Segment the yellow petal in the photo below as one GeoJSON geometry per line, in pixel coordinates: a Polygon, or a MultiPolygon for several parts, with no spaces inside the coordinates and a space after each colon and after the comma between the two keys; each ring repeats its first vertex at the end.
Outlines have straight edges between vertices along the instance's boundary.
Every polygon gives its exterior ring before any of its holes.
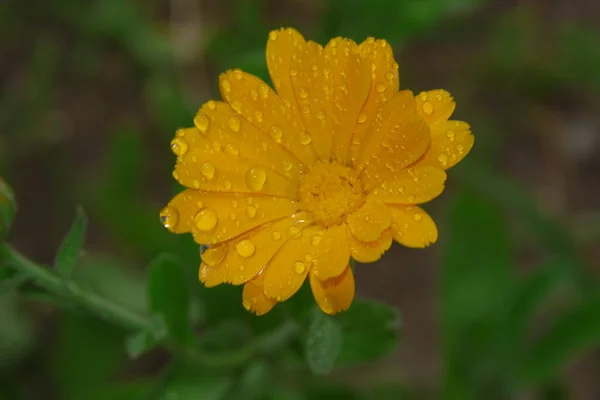
{"type": "Polygon", "coordinates": [[[263,292],[263,285],[264,277],[262,274],[244,284],[243,291],[243,305],[245,309],[259,316],[267,313],[275,306],[276,302],[273,300],[266,297],[263,292]]]}
{"type": "Polygon", "coordinates": [[[363,59],[368,60],[371,65],[372,76],[370,93],[359,115],[358,122],[353,133],[350,152],[352,160],[356,165],[361,148],[370,129],[373,123],[383,111],[384,106],[391,98],[395,96],[399,88],[399,82],[398,65],[394,59],[392,48],[385,40],[376,40],[372,37],[359,44],[359,51],[363,59]]]}
{"type": "Polygon", "coordinates": [[[416,206],[389,206],[392,213],[392,220],[391,229],[394,239],[401,244],[407,247],[416,248],[423,248],[436,241],[438,236],[437,228],[431,217],[422,209],[416,206]]]}
{"type": "Polygon", "coordinates": [[[353,238],[351,238],[350,246],[352,258],[359,262],[366,263],[373,262],[379,259],[390,247],[392,243],[392,237],[391,230],[389,229],[382,233],[382,235],[375,241],[366,243],[353,238]]]}
{"type": "Polygon", "coordinates": [[[299,169],[297,165],[298,161],[309,167],[316,161],[316,154],[311,143],[312,139],[310,135],[305,132],[303,123],[293,98],[285,100],[280,97],[265,83],[257,77],[235,69],[221,75],[220,80],[220,86],[223,97],[244,120],[245,124],[250,124],[255,127],[254,131],[244,132],[244,140],[250,140],[249,146],[264,153],[275,152],[279,155],[274,158],[276,165],[274,169],[287,175],[293,172],[296,176],[299,169]],[[291,157],[295,164],[283,164],[289,162],[291,157]],[[280,156],[281,152],[288,153],[280,156]]]}
{"type": "Polygon", "coordinates": [[[343,38],[335,38],[328,43],[324,50],[326,66],[331,73],[334,82],[332,96],[333,101],[328,104],[327,112],[331,117],[333,123],[332,150],[332,158],[343,164],[347,164],[352,134],[359,119],[359,115],[371,89],[371,62],[362,58],[358,51],[358,45],[351,40],[343,38]]]}
{"type": "Polygon", "coordinates": [[[263,274],[265,275],[264,288],[265,295],[278,301],[284,301],[288,299],[299,290],[312,266],[316,256],[317,249],[311,242],[314,235],[322,235],[322,228],[314,227],[309,227],[297,234],[297,237],[289,239],[275,255],[268,264],[263,274]]]}
{"type": "Polygon", "coordinates": [[[328,314],[335,314],[339,312],[347,310],[350,306],[354,297],[355,287],[354,274],[349,266],[340,276],[324,281],[319,280],[314,274],[310,273],[310,282],[313,295],[315,299],[322,311],[328,314]]]}
{"type": "Polygon", "coordinates": [[[201,244],[213,244],[228,240],[265,223],[284,217],[290,216],[297,210],[296,203],[290,200],[282,198],[262,196],[240,195],[224,193],[206,192],[188,189],[175,196],[166,208],[170,210],[173,214],[177,213],[177,222],[172,229],[176,233],[192,232],[196,241],[201,244]]]}
{"type": "MultiPolygon", "coordinates": [[[[253,120],[240,111],[249,110],[253,115],[255,110],[241,107],[242,103],[236,100],[231,107],[228,103],[216,101],[210,101],[204,104],[194,119],[196,127],[212,142],[212,149],[220,148],[224,153],[237,156],[251,160],[256,164],[268,167],[279,174],[297,182],[301,169],[301,163],[292,154],[269,137],[269,135],[256,127],[253,120]],[[238,110],[233,110],[233,106],[238,110]]],[[[238,72],[244,76],[240,70],[221,75],[221,83],[227,76],[232,75],[229,85],[236,91],[244,90],[237,87],[240,80],[233,80],[238,72]]]]}
{"type": "Polygon", "coordinates": [[[225,270],[221,268],[217,267],[211,267],[205,264],[206,263],[201,263],[199,270],[199,279],[207,288],[213,287],[226,282],[226,277],[225,270]]]}
{"type": "MultiPolygon", "coordinates": [[[[297,197],[298,182],[280,174],[262,163],[229,152],[223,143],[200,134],[196,127],[179,131],[172,147],[177,149],[186,148],[185,152],[178,155],[174,175],[181,184],[190,188],[214,192],[243,193],[259,193],[285,197],[293,199],[297,197]],[[182,131],[185,133],[180,137],[182,131]]],[[[177,154],[181,150],[173,150],[177,154]]]]}
{"type": "Polygon", "coordinates": [[[334,124],[330,108],[335,84],[331,69],[327,68],[322,45],[311,41],[300,43],[294,47],[289,72],[296,102],[300,110],[300,114],[307,130],[312,136],[312,141],[318,156],[322,160],[329,160],[331,152],[334,124]]]}
{"type": "Polygon", "coordinates": [[[390,226],[391,220],[391,215],[389,209],[382,202],[377,202],[367,201],[361,208],[354,213],[348,216],[347,223],[349,230],[354,237],[359,240],[365,242],[372,242],[378,239],[384,231],[390,226]]]}
{"type": "Polygon", "coordinates": [[[434,124],[446,121],[452,114],[455,108],[455,103],[451,95],[447,91],[439,89],[441,90],[434,90],[420,93],[416,98],[417,104],[417,110],[419,113],[425,120],[429,124],[434,124]]]}
{"type": "Polygon", "coordinates": [[[307,44],[304,38],[299,32],[291,28],[282,28],[282,29],[271,31],[269,37],[266,48],[266,59],[271,79],[280,97],[292,103],[295,97],[290,78],[290,65],[293,54],[298,46],[307,44]]]}
{"type": "Polygon", "coordinates": [[[392,180],[385,182],[376,188],[368,195],[368,199],[375,201],[380,201],[385,203],[404,204],[420,204],[431,200],[443,192],[446,178],[446,174],[443,169],[428,165],[416,165],[416,166],[408,168],[396,174],[392,180]]]}
{"type": "Polygon", "coordinates": [[[338,276],[342,273],[348,264],[350,259],[350,240],[346,225],[333,226],[324,231],[321,238],[317,239],[313,239],[313,245],[317,244],[318,250],[317,255],[313,269],[313,274],[323,280],[338,276]]]}
{"type": "Polygon", "coordinates": [[[418,116],[414,116],[409,119],[398,123],[388,131],[387,135],[379,143],[369,159],[366,160],[366,164],[361,174],[361,181],[365,189],[369,191],[384,182],[394,180],[397,174],[410,165],[416,163],[426,150],[428,146],[430,138],[429,128],[425,122],[418,116]]]}
{"type": "Polygon", "coordinates": [[[444,169],[448,169],[460,162],[469,152],[473,146],[475,137],[471,134],[470,127],[466,122],[460,121],[445,121],[437,124],[430,125],[431,135],[431,141],[428,149],[418,164],[425,164],[437,166],[444,169]]]}
{"type": "Polygon", "coordinates": [[[244,234],[228,242],[227,257],[217,266],[225,271],[224,276],[226,282],[236,285],[244,283],[260,273],[271,261],[275,255],[282,251],[282,247],[289,241],[296,238],[311,222],[310,217],[307,213],[298,213],[292,216],[276,221],[244,234]]]}

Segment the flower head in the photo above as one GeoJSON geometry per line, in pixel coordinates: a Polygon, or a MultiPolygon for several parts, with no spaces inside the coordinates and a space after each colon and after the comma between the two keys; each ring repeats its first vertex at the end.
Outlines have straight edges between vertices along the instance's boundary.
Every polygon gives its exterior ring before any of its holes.
{"type": "Polygon", "coordinates": [[[267,62],[275,90],[258,78],[237,69],[222,74],[219,83],[223,101],[209,101],[201,107],[194,120],[194,127],[179,130],[170,145],[178,160],[173,175],[186,189],[175,197],[161,212],[162,224],[175,233],[191,232],[196,242],[210,246],[203,254],[198,277],[207,287],[225,283],[243,285],[243,306],[259,315],[268,312],[275,304],[291,297],[308,277],[315,299],[324,312],[332,314],[349,308],[354,295],[354,275],[349,263],[351,257],[360,262],[372,262],[380,258],[394,240],[408,247],[424,247],[437,240],[437,229],[430,216],[416,205],[432,200],[443,191],[447,169],[459,162],[471,149],[474,140],[467,122],[448,120],[456,107],[451,95],[443,90],[424,91],[416,96],[409,90],[399,91],[398,65],[387,42],[370,38],[359,44],[344,38],[333,38],[325,47],[305,39],[295,30],[289,28],[270,32],[266,50],[267,62]]]}

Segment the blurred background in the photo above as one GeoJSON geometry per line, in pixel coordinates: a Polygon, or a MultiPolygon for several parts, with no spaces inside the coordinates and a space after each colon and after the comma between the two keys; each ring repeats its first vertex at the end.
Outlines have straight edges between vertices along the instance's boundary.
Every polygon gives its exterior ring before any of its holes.
{"type": "MultiPolygon", "coordinates": [[[[190,237],[172,235],[159,224],[158,212],[177,189],[171,174],[174,158],[168,145],[177,128],[191,126],[195,112],[207,99],[218,98],[217,76],[226,69],[237,67],[267,79],[264,49],[269,29],[292,25],[308,38],[324,44],[338,34],[361,42],[369,35],[390,41],[400,66],[400,87],[417,91],[444,88],[453,94],[458,105],[454,118],[470,122],[476,141],[470,156],[450,173],[445,194],[426,206],[440,226],[440,241],[426,250],[409,250],[396,245],[380,262],[357,267],[357,294],[398,307],[402,316],[401,340],[393,355],[365,366],[335,370],[331,378],[345,387],[358,388],[391,381],[400,389],[371,398],[599,399],[600,395],[600,284],[597,280],[600,262],[600,3],[587,1],[529,0],[277,0],[1,0],[0,13],[0,173],[15,191],[19,211],[8,240],[36,262],[50,264],[73,219],[77,205],[83,206],[90,218],[86,249],[76,276],[79,282],[135,310],[145,309],[144,267],[160,252],[176,253],[184,262],[190,284],[204,301],[195,312],[213,321],[245,319],[238,287],[203,290],[197,282],[198,249],[190,237]]],[[[25,292],[0,290],[0,399],[141,399],[135,390],[160,376],[169,357],[159,351],[129,362],[123,348],[123,332],[102,321],[25,292]],[[131,392],[85,391],[107,382],[123,382],[131,392]]],[[[299,394],[255,398],[290,399],[326,398],[299,394]]],[[[190,399],[218,399],[198,392],[190,399]]]]}

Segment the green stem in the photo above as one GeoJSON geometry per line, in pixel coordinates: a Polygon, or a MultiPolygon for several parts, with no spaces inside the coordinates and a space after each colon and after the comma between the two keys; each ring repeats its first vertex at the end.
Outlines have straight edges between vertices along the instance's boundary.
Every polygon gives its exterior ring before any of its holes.
{"type": "Polygon", "coordinates": [[[65,280],[46,267],[37,264],[33,262],[20,253],[11,246],[5,243],[0,249],[1,256],[5,260],[17,270],[21,273],[27,275],[35,284],[60,297],[76,299],[78,303],[90,312],[123,327],[128,330],[140,330],[149,329],[151,325],[149,319],[132,311],[125,308],[121,305],[99,296],[92,292],[84,290],[82,287],[72,280],[65,280]]]}
{"type": "MultiPolygon", "coordinates": [[[[4,243],[0,247],[0,259],[17,270],[18,274],[29,277],[36,285],[59,297],[72,299],[88,311],[126,329],[134,331],[151,330],[153,326],[150,319],[125,308],[121,305],[101,297],[94,293],[83,289],[74,281],[60,277],[47,267],[37,264],[27,258],[8,244],[4,243]]],[[[298,335],[299,326],[292,320],[288,320],[279,327],[256,338],[241,348],[221,353],[207,353],[193,349],[178,349],[176,345],[168,346],[173,350],[205,366],[216,368],[225,368],[238,366],[244,364],[254,357],[273,353],[285,346],[298,335]]]]}

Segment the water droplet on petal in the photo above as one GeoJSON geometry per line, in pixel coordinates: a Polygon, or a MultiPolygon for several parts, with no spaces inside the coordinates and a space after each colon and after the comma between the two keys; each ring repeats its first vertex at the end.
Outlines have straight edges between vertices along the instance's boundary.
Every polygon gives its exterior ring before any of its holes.
{"type": "Polygon", "coordinates": [[[224,78],[221,82],[221,87],[224,92],[227,93],[231,90],[231,83],[229,80],[225,79],[224,78]]]}
{"type": "Polygon", "coordinates": [[[300,236],[300,232],[301,232],[299,228],[295,226],[291,226],[288,230],[288,234],[293,238],[296,238],[300,236]]]}
{"type": "Polygon", "coordinates": [[[200,184],[198,180],[193,180],[192,185],[195,189],[198,189],[200,186],[200,184]]]}
{"type": "Polygon", "coordinates": [[[215,175],[216,169],[215,165],[209,162],[206,162],[201,165],[200,170],[201,174],[206,178],[208,179],[212,179],[215,175]]]}
{"type": "Polygon", "coordinates": [[[311,143],[312,139],[312,138],[308,132],[305,131],[301,133],[300,138],[300,144],[303,145],[307,145],[311,143]]]}
{"type": "Polygon", "coordinates": [[[251,190],[256,191],[261,190],[264,186],[267,177],[265,169],[261,167],[252,167],[247,171],[246,178],[246,183],[251,190]]]}
{"type": "Polygon", "coordinates": [[[243,75],[242,71],[239,69],[234,69],[233,74],[235,79],[240,80],[242,79],[243,75]]]}
{"type": "Polygon", "coordinates": [[[259,95],[263,98],[267,98],[269,91],[269,90],[266,84],[260,84],[258,87],[258,91],[259,95]]]}
{"type": "Polygon", "coordinates": [[[317,112],[316,117],[316,118],[320,120],[324,120],[326,116],[326,115],[325,111],[321,110],[317,112]]]}
{"type": "Polygon", "coordinates": [[[446,134],[448,138],[452,141],[453,140],[455,136],[455,132],[453,130],[449,130],[446,134]]]}
{"type": "Polygon", "coordinates": [[[357,121],[357,123],[361,124],[365,122],[366,122],[367,118],[367,113],[363,112],[359,114],[357,121]]]}
{"type": "Polygon", "coordinates": [[[197,201],[196,206],[200,209],[202,209],[204,206],[203,202],[201,201],[197,201]]]}
{"type": "Polygon", "coordinates": [[[216,246],[212,246],[208,249],[202,253],[201,258],[204,263],[210,267],[214,267],[219,264],[225,259],[228,252],[229,246],[227,243],[224,243],[216,246]]]}
{"type": "Polygon", "coordinates": [[[434,110],[433,105],[429,102],[425,102],[422,107],[424,113],[428,115],[430,115],[432,114],[434,110]]]}
{"type": "Polygon", "coordinates": [[[304,273],[306,269],[306,267],[304,263],[300,261],[298,261],[294,263],[294,271],[298,274],[300,275],[304,273]]]}
{"type": "Polygon", "coordinates": [[[228,124],[229,128],[235,132],[238,132],[240,129],[241,122],[239,117],[234,116],[229,119],[228,124]]]}
{"type": "Polygon", "coordinates": [[[281,142],[281,139],[283,135],[283,130],[280,126],[274,125],[270,128],[269,134],[277,143],[281,142]]]}
{"type": "Polygon", "coordinates": [[[233,211],[231,214],[230,212],[229,218],[233,221],[235,221],[237,217],[235,213],[233,211]]]}
{"type": "Polygon", "coordinates": [[[289,172],[293,168],[293,164],[292,162],[288,160],[284,160],[282,164],[282,167],[285,172],[289,172]]]}
{"type": "Polygon", "coordinates": [[[209,208],[205,208],[198,212],[194,218],[194,224],[199,231],[208,232],[215,228],[218,221],[218,217],[215,211],[209,208]]]}
{"type": "Polygon", "coordinates": [[[231,108],[236,111],[236,112],[241,113],[242,108],[242,104],[240,101],[236,100],[235,100],[231,102],[231,108]]]}
{"type": "Polygon", "coordinates": [[[446,153],[442,152],[437,156],[437,160],[444,166],[446,165],[448,161],[448,157],[446,153]]]}
{"type": "Polygon", "coordinates": [[[294,69],[291,69],[290,71],[290,75],[293,77],[295,77],[298,73],[298,71],[294,69]]]}
{"type": "Polygon", "coordinates": [[[307,89],[305,88],[301,88],[298,93],[298,96],[303,99],[307,98],[309,94],[307,89]]]}
{"type": "Polygon", "coordinates": [[[250,257],[255,253],[256,249],[255,245],[249,240],[242,240],[236,244],[236,250],[239,255],[244,258],[248,258],[250,257]]]}
{"type": "Polygon", "coordinates": [[[237,156],[239,154],[239,150],[238,149],[235,145],[231,144],[227,144],[229,145],[226,145],[225,150],[228,154],[237,156]]]}
{"type": "Polygon", "coordinates": [[[257,210],[256,208],[252,206],[248,206],[246,210],[246,215],[249,216],[247,217],[252,219],[256,217],[257,210]]]}
{"type": "Polygon", "coordinates": [[[375,88],[378,93],[381,93],[385,91],[386,87],[384,84],[378,83],[380,84],[377,84],[375,88]]]}
{"type": "Polygon", "coordinates": [[[180,138],[176,138],[171,141],[171,148],[174,154],[178,156],[182,156],[183,155],[187,152],[189,147],[187,143],[184,139],[180,138]]]}
{"type": "Polygon", "coordinates": [[[211,100],[206,103],[207,107],[211,110],[215,110],[216,108],[216,102],[213,100],[211,100]]]}
{"type": "Polygon", "coordinates": [[[273,41],[277,40],[278,36],[278,32],[276,31],[271,31],[269,34],[269,36],[270,40],[274,40],[273,41]]]}
{"type": "Polygon", "coordinates": [[[413,216],[413,218],[415,222],[419,222],[423,219],[423,215],[420,213],[415,213],[413,216]]]}
{"type": "Polygon", "coordinates": [[[165,206],[160,212],[160,220],[164,227],[171,231],[173,231],[178,222],[179,216],[179,212],[175,207],[171,206],[165,206]]]}
{"type": "Polygon", "coordinates": [[[244,298],[242,302],[243,303],[243,307],[247,310],[250,311],[251,305],[251,304],[248,300],[244,298]]]}
{"type": "Polygon", "coordinates": [[[460,153],[462,153],[464,149],[464,146],[460,144],[456,145],[456,150],[460,153]]]}
{"type": "Polygon", "coordinates": [[[226,190],[227,190],[231,189],[232,185],[232,182],[229,180],[225,180],[223,183],[223,185],[225,189],[226,190]]]}
{"type": "Polygon", "coordinates": [[[206,115],[202,114],[195,118],[195,124],[198,130],[200,130],[203,134],[207,131],[209,124],[209,119],[206,115]]]}
{"type": "Polygon", "coordinates": [[[262,111],[257,109],[254,113],[256,119],[259,123],[262,122],[263,118],[263,113],[262,111]]]}
{"type": "Polygon", "coordinates": [[[387,72],[386,75],[385,74],[387,80],[393,80],[394,78],[394,74],[391,72],[387,72]]]}
{"type": "Polygon", "coordinates": [[[272,238],[277,241],[281,239],[281,233],[277,231],[273,231],[272,234],[272,238]]]}

